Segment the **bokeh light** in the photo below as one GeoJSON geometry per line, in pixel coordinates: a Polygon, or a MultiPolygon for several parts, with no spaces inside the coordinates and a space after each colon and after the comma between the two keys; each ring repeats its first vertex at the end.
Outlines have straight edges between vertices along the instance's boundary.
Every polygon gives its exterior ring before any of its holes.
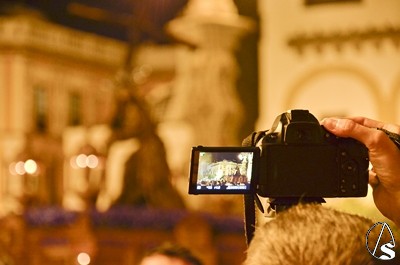
{"type": "Polygon", "coordinates": [[[79,168],[83,169],[86,168],[90,168],[92,169],[97,167],[99,163],[99,160],[97,156],[93,154],[88,155],[84,154],[80,154],[71,158],[70,163],[73,168],[79,168]]]}
{"type": "Polygon", "coordinates": [[[25,171],[29,174],[33,174],[36,173],[38,168],[37,164],[34,160],[30,159],[29,159],[24,163],[24,167],[25,171]]]}
{"type": "Polygon", "coordinates": [[[82,252],[78,254],[77,259],[79,265],[86,265],[90,264],[91,259],[89,255],[90,254],[84,253],[86,252],[82,252]]]}

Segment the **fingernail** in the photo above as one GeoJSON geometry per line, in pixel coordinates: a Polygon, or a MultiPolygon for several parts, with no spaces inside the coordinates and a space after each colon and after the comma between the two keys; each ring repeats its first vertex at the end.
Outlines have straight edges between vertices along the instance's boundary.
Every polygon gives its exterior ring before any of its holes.
{"type": "Polygon", "coordinates": [[[334,129],[335,129],[338,123],[338,119],[332,118],[326,118],[322,120],[322,124],[323,124],[325,128],[333,130],[334,129]]]}

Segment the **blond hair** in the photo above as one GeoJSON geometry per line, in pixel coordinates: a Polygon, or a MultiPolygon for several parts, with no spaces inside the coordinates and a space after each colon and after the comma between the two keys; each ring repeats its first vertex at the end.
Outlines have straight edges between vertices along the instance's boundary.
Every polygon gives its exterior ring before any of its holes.
{"type": "MultiPolygon", "coordinates": [[[[248,250],[245,265],[278,265],[282,264],[289,265],[326,265],[330,264],[341,265],[349,265],[358,264],[363,265],[376,264],[379,260],[373,257],[368,251],[366,247],[366,234],[370,228],[374,225],[373,221],[364,217],[335,210],[321,205],[309,204],[295,206],[279,214],[276,218],[257,228],[248,250]]],[[[386,234],[384,240],[389,240],[386,234]]]]}

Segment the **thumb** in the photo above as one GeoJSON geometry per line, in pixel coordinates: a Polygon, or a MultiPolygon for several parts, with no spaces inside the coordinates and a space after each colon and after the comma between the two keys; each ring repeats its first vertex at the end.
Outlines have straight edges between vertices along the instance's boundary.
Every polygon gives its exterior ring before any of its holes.
{"type": "Polygon", "coordinates": [[[355,139],[365,144],[368,140],[370,132],[371,134],[372,129],[359,124],[354,121],[350,119],[327,118],[321,121],[321,125],[329,131],[337,136],[342,137],[350,137],[355,139]]]}
{"type": "Polygon", "coordinates": [[[387,135],[382,131],[375,128],[368,127],[361,124],[351,119],[327,118],[321,121],[321,125],[329,131],[337,136],[342,137],[349,137],[357,140],[361,142],[371,151],[386,150],[390,150],[394,148],[389,146],[393,145],[393,144],[387,135]]]}

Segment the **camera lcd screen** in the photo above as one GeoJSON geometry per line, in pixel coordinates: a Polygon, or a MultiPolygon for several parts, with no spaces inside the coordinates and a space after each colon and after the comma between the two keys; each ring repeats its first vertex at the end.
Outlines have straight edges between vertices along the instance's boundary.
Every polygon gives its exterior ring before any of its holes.
{"type": "Polygon", "coordinates": [[[259,148],[255,147],[194,147],[192,150],[189,187],[189,194],[244,194],[254,192],[253,184],[256,173],[256,163],[259,157],[259,148]]]}

